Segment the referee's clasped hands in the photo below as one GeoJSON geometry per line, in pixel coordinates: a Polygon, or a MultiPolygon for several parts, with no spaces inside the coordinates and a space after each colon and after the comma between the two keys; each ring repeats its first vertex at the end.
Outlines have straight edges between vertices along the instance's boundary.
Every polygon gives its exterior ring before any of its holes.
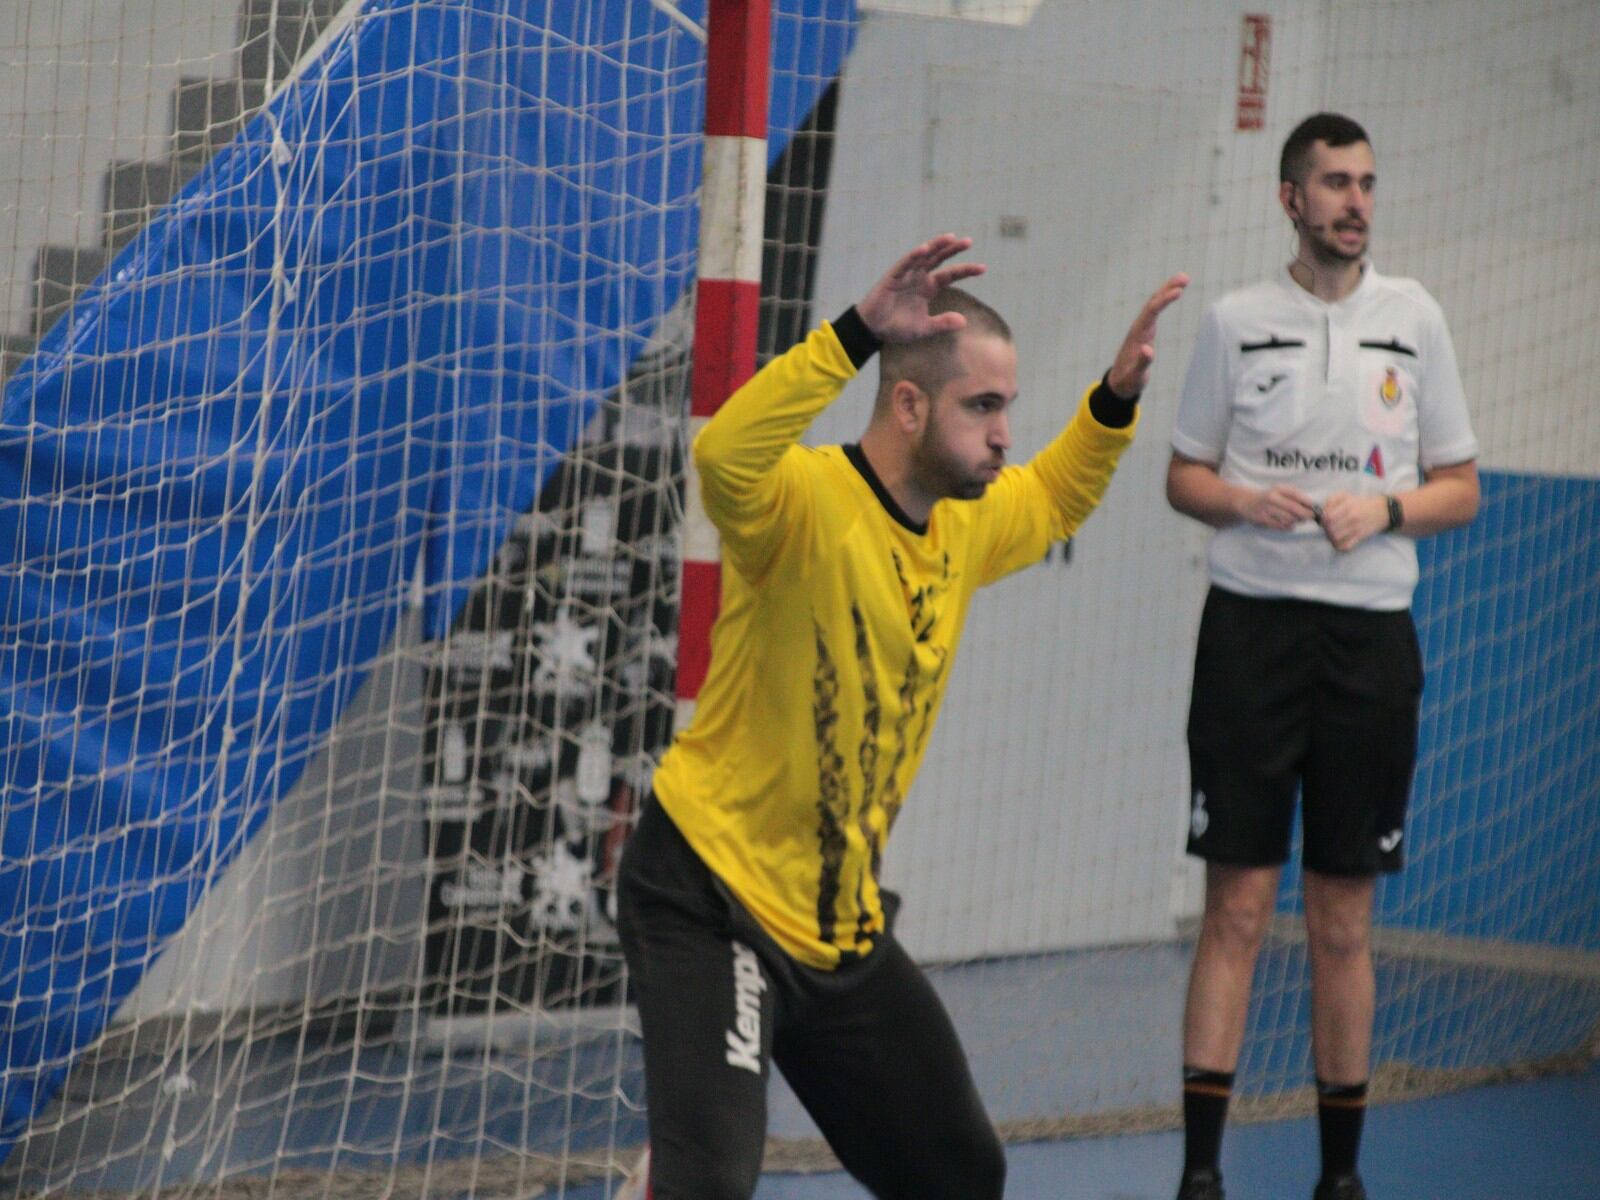
{"type": "Polygon", "coordinates": [[[1320,524],[1330,543],[1339,551],[1348,551],[1374,535],[1389,529],[1389,512],[1386,497],[1367,495],[1359,496],[1346,493],[1334,493],[1321,506],[1320,524]]]}
{"type": "Polygon", "coordinates": [[[1238,516],[1243,521],[1268,530],[1286,531],[1305,521],[1321,522],[1323,512],[1306,492],[1290,485],[1280,484],[1264,489],[1252,489],[1239,492],[1238,516]]]}
{"type": "Polygon", "coordinates": [[[1308,520],[1317,523],[1332,546],[1339,551],[1348,551],[1388,527],[1388,511],[1384,497],[1335,493],[1320,505],[1304,492],[1294,486],[1281,484],[1264,489],[1250,491],[1242,499],[1239,512],[1240,519],[1265,529],[1286,531],[1308,520]]]}

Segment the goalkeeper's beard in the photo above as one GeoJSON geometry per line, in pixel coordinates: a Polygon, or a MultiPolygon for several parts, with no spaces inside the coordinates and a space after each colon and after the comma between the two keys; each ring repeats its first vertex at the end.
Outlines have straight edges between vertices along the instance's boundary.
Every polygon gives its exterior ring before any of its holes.
{"type": "Polygon", "coordinates": [[[975,500],[981,497],[1004,464],[1003,452],[989,451],[985,461],[975,466],[964,462],[958,452],[945,444],[944,427],[930,408],[928,423],[914,449],[913,462],[919,483],[926,493],[938,498],[975,500]]]}

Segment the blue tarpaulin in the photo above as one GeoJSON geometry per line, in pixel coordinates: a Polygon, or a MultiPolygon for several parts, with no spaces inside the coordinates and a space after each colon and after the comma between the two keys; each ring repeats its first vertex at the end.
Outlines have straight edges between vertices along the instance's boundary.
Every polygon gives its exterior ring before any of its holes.
{"type": "MultiPolygon", "coordinates": [[[[0,679],[5,793],[0,815],[0,1001],[5,1052],[0,1156],[53,1095],[76,1054],[97,1037],[153,959],[322,744],[398,625],[421,570],[429,636],[441,636],[516,517],[692,280],[705,47],[647,0],[552,5],[540,0],[375,0],[126,248],[6,385],[0,416],[0,679]]],[[[852,0],[780,0],[773,23],[772,153],[775,157],[842,64],[852,33],[852,0]]]]}

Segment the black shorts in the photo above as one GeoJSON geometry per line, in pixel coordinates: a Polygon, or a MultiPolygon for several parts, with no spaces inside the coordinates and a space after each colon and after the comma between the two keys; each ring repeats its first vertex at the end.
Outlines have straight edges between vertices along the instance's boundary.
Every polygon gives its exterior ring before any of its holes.
{"type": "Polygon", "coordinates": [[[765,1144],[767,1087],[772,1062],[779,1068],[846,1168],[875,1196],[925,1200],[1000,1200],[1005,1170],[1004,1152],[982,1105],[952,1024],[930,983],[891,934],[884,934],[866,957],[832,971],[808,969],[783,953],[698,857],[653,796],[627,846],[619,873],[619,928],[644,1037],[651,1163],[650,1182],[653,1200],[743,1200],[755,1190],[765,1144]]]}
{"type": "Polygon", "coordinates": [[[1198,637],[1188,732],[1192,794],[1188,852],[1212,862],[1244,866],[1280,865],[1288,858],[1297,790],[1303,799],[1303,866],[1326,874],[1358,876],[1397,871],[1403,863],[1403,829],[1416,755],[1418,715],[1424,672],[1410,611],[1372,611],[1297,600],[1248,598],[1213,587],[1207,597],[1198,637]]]}

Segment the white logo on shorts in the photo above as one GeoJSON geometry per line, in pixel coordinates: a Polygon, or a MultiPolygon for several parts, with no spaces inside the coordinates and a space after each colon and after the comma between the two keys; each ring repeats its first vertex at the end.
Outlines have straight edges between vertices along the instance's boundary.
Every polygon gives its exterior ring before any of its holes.
{"type": "Polygon", "coordinates": [[[1203,790],[1196,789],[1194,793],[1191,815],[1191,834],[1196,839],[1203,837],[1209,825],[1209,815],[1205,808],[1206,797],[1203,790]]]}
{"type": "Polygon", "coordinates": [[[731,1066],[761,1075],[761,1001],[767,984],[755,953],[743,943],[735,941],[732,945],[735,1012],[734,1028],[726,1031],[726,1061],[731,1066]]]}
{"type": "Polygon", "coordinates": [[[1380,851],[1384,853],[1391,853],[1400,843],[1404,834],[1401,829],[1395,829],[1388,834],[1380,837],[1378,843],[1380,851]]]}

